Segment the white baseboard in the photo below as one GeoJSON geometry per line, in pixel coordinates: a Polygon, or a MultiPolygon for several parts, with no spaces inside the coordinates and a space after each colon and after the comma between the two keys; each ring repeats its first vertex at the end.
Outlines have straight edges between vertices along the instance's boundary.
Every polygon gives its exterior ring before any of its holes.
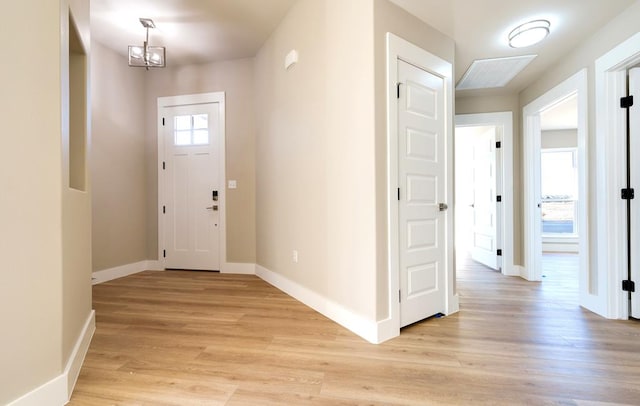
{"type": "Polygon", "coordinates": [[[142,261],[146,263],[145,270],[164,271],[164,267],[161,261],[157,260],[145,260],[147,261],[142,261]]]}
{"type": "Polygon", "coordinates": [[[341,305],[283,276],[267,269],[259,265],[256,265],[256,275],[270,284],[286,293],[361,337],[366,340],[372,343],[381,343],[378,331],[378,322],[364,318],[341,305]]]}
{"type": "Polygon", "coordinates": [[[512,276],[519,276],[524,279],[527,279],[527,272],[524,266],[516,265],[514,265],[513,268],[514,272],[512,276]]]}
{"type": "Polygon", "coordinates": [[[510,265],[512,266],[507,266],[502,268],[502,274],[506,276],[522,276],[521,271],[521,267],[517,265],[510,265]]]}
{"type": "Polygon", "coordinates": [[[221,268],[221,273],[237,274],[241,274],[256,275],[256,265],[252,263],[224,263],[221,268]]]}
{"type": "Polygon", "coordinates": [[[96,328],[95,323],[95,310],[91,310],[90,314],[86,321],[84,326],[65,368],[64,374],[67,378],[67,393],[68,395],[67,400],[71,399],[70,398],[76,383],[83,363],[96,328]]]}
{"type": "Polygon", "coordinates": [[[375,341],[369,341],[377,344],[392,339],[400,335],[399,321],[388,318],[377,322],[377,336],[375,341]]]}
{"type": "Polygon", "coordinates": [[[92,277],[92,284],[94,285],[102,283],[148,270],[164,270],[160,265],[160,261],[150,260],[146,260],[111,268],[93,272],[92,277]]]}
{"type": "Polygon", "coordinates": [[[60,375],[42,385],[8,404],[7,406],[58,406],[67,404],[69,402],[83,362],[89,347],[90,342],[95,330],[95,312],[93,309],[90,313],[80,334],[64,370],[60,375]]]}
{"type": "Polygon", "coordinates": [[[456,313],[460,311],[459,298],[459,294],[454,294],[451,299],[447,301],[446,310],[446,315],[450,315],[456,313]]]}
{"type": "Polygon", "coordinates": [[[67,395],[66,377],[62,374],[58,376],[10,403],[6,406],[58,406],[66,404],[68,402],[67,395]]]}

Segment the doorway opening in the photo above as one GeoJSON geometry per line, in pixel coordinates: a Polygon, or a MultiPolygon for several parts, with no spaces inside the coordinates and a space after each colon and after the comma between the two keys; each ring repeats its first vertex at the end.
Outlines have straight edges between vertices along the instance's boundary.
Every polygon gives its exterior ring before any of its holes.
{"type": "Polygon", "coordinates": [[[582,70],[523,108],[524,130],[524,175],[525,186],[524,205],[525,279],[532,281],[557,280],[558,285],[548,284],[552,295],[568,297],[572,294],[579,304],[587,308],[589,287],[588,246],[588,226],[586,213],[587,185],[587,79],[586,70],[582,70]]]}
{"type": "Polygon", "coordinates": [[[542,270],[543,292],[549,295],[549,299],[556,301],[560,299],[569,304],[578,304],[579,236],[578,208],[585,203],[579,200],[578,175],[578,113],[577,94],[573,94],[540,113],[540,173],[542,252],[542,270]]]}
{"type": "Polygon", "coordinates": [[[455,247],[457,264],[463,264],[467,261],[471,260],[498,271],[505,275],[520,276],[520,271],[513,263],[513,145],[512,140],[513,128],[511,112],[468,114],[456,115],[455,150],[455,224],[456,236],[455,247]]]}

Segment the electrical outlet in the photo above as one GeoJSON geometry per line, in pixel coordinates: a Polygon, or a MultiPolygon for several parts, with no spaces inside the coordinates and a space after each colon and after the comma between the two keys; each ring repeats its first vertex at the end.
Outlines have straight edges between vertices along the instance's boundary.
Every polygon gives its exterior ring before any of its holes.
{"type": "Polygon", "coordinates": [[[297,250],[293,250],[292,253],[292,262],[294,263],[298,263],[298,252],[297,250]]]}

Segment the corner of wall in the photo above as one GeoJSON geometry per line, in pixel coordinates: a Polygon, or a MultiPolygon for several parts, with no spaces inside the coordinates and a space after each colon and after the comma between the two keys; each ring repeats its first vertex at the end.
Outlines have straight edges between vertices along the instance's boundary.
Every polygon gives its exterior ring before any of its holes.
{"type": "Polygon", "coordinates": [[[88,351],[91,340],[95,331],[95,311],[92,310],[85,322],[80,335],[76,341],[70,356],[62,373],[40,386],[9,403],[7,406],[31,406],[54,405],[64,405],[70,400],[75,385],[83,362],[88,351]]]}

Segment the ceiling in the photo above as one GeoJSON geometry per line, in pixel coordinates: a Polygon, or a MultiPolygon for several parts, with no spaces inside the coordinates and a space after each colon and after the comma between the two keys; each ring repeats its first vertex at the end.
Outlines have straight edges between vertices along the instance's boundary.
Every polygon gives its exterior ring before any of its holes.
{"type": "Polygon", "coordinates": [[[194,64],[255,56],[262,45],[282,20],[296,0],[91,0],[91,33],[93,39],[126,56],[128,45],[141,45],[145,37],[145,30],[139,21],[139,17],[152,18],[157,28],[149,30],[150,46],[166,46],[167,66],[182,64],[194,64]]]}
{"type": "Polygon", "coordinates": [[[465,90],[456,92],[456,96],[483,94],[517,93],[524,89],[546,70],[610,20],[637,0],[390,0],[450,37],[456,42],[455,64],[455,78],[456,84],[474,60],[530,54],[538,54],[537,58],[508,84],[503,88],[491,90],[465,90]],[[519,24],[536,19],[548,19],[551,23],[551,33],[543,42],[529,48],[515,49],[509,47],[507,40],[508,33],[519,24]]]}
{"type": "MultiPolygon", "coordinates": [[[[459,90],[456,95],[498,94],[519,92],[581,42],[637,0],[390,0],[456,41],[455,78],[457,82],[474,60],[530,54],[538,54],[536,59],[503,88],[484,90],[459,90]],[[509,47],[506,42],[507,33],[518,24],[536,18],[548,19],[551,23],[551,33],[545,41],[529,48],[516,50],[509,47]]],[[[158,28],[150,30],[150,45],[167,46],[167,65],[202,63],[254,56],[296,0],[91,0],[91,19],[92,35],[95,40],[125,55],[128,45],[140,45],[146,33],[137,18],[144,17],[153,19],[158,28]]]]}

